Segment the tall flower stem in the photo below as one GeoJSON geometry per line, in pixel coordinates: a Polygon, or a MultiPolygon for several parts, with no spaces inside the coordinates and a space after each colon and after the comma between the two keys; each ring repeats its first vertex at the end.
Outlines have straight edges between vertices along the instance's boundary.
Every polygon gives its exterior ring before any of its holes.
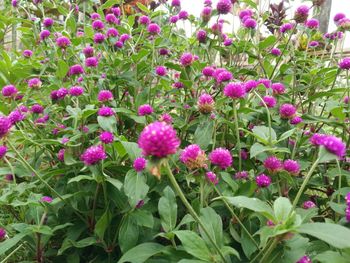
{"type": "Polygon", "coordinates": [[[255,91],[254,92],[255,96],[257,96],[264,106],[267,112],[267,116],[269,129],[269,145],[272,146],[272,125],[270,112],[266,104],[260,95],[255,91]]]}
{"type": "Polygon", "coordinates": [[[177,182],[174,176],[168,163],[167,161],[165,165],[165,166],[168,177],[174,188],[176,192],[179,196],[182,202],[195,220],[203,230],[210,242],[213,246],[220,256],[223,262],[227,262],[219,247],[210,235],[209,232],[191,205],[186,198],[180,187],[177,182]]]}
{"type": "Polygon", "coordinates": [[[234,119],[236,133],[237,143],[238,154],[239,162],[239,171],[241,171],[242,165],[241,150],[240,137],[239,130],[238,119],[237,108],[237,104],[236,100],[233,100],[233,103],[234,119]]]}
{"type": "Polygon", "coordinates": [[[303,183],[300,188],[293,202],[293,209],[290,210],[293,211],[295,209],[302,194],[305,189],[305,188],[311,177],[318,164],[320,160],[320,158],[318,158],[314,163],[310,169],[303,182],[303,183]]]}

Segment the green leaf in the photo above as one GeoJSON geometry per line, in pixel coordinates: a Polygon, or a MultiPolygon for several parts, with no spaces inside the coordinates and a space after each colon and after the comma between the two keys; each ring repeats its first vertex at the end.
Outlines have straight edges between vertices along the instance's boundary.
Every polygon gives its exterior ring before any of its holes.
{"type": "Polygon", "coordinates": [[[7,252],[7,251],[13,247],[27,235],[26,233],[20,233],[9,239],[4,240],[6,241],[1,242],[0,251],[0,255],[2,255],[7,252]]]}
{"type": "Polygon", "coordinates": [[[106,117],[100,116],[98,116],[97,121],[98,119],[98,123],[103,130],[113,132],[116,130],[115,124],[116,126],[116,122],[117,124],[115,116],[106,117]]]}
{"type": "Polygon", "coordinates": [[[274,215],[272,208],[264,202],[256,198],[250,198],[243,196],[238,196],[236,197],[222,197],[224,198],[231,204],[240,208],[242,207],[262,214],[269,219],[273,219],[274,218],[273,213],[274,215]]]}
{"type": "Polygon", "coordinates": [[[139,201],[144,200],[148,192],[149,188],[149,187],[146,183],[146,177],[141,174],[135,173],[137,172],[132,169],[127,174],[125,178],[124,185],[124,192],[128,198],[129,199],[129,203],[132,208],[136,207],[139,201]]]}
{"type": "Polygon", "coordinates": [[[110,0],[106,1],[103,5],[101,5],[100,9],[102,10],[107,9],[111,7],[116,4],[120,3],[120,0],[110,0]]]}
{"type": "MultiPolygon", "coordinates": [[[[211,237],[219,247],[220,249],[223,245],[223,236],[222,221],[220,216],[210,207],[207,207],[200,210],[201,214],[200,217],[204,225],[208,231],[211,237]]],[[[212,245],[211,244],[208,237],[204,232],[202,228],[200,226],[200,231],[202,238],[206,241],[208,245],[212,245]]]]}
{"type": "Polygon", "coordinates": [[[184,250],[193,256],[199,259],[207,261],[211,261],[211,253],[203,240],[194,232],[187,230],[182,230],[178,231],[174,231],[174,232],[180,240],[184,248],[184,250]]]}
{"type": "Polygon", "coordinates": [[[319,149],[319,155],[318,153],[319,163],[320,163],[336,160],[339,158],[336,155],[329,152],[328,152],[324,146],[320,146],[319,149]]]}
{"type": "Polygon", "coordinates": [[[61,78],[65,77],[69,69],[69,68],[68,64],[64,61],[62,60],[58,60],[58,66],[56,74],[59,78],[61,78]]]}
{"type": "Polygon", "coordinates": [[[278,222],[285,222],[288,217],[292,209],[292,205],[289,199],[284,197],[278,197],[274,202],[273,207],[275,215],[276,218],[278,222]]]}
{"type": "Polygon", "coordinates": [[[58,252],[58,255],[62,255],[64,251],[72,247],[82,248],[90,246],[97,243],[98,242],[96,238],[94,237],[90,237],[86,238],[76,242],[76,241],[69,239],[65,239],[61,247],[58,252]]]}
{"type": "Polygon", "coordinates": [[[142,263],[146,261],[152,256],[162,252],[164,248],[163,246],[157,243],[143,243],[129,250],[122,256],[118,262],[119,263],[129,262],[136,263],[142,263]]]}
{"type": "Polygon", "coordinates": [[[347,263],[349,262],[349,258],[347,258],[337,252],[333,251],[327,251],[320,254],[316,255],[317,256],[313,259],[318,261],[321,263],[347,263]]]}
{"type": "Polygon", "coordinates": [[[259,143],[254,143],[251,148],[250,151],[250,157],[252,158],[266,151],[268,151],[269,148],[259,143]]]}
{"type": "Polygon", "coordinates": [[[279,142],[284,140],[288,138],[293,135],[296,130],[295,128],[290,130],[289,130],[281,135],[278,141],[279,142]]]}
{"type": "Polygon", "coordinates": [[[135,221],[135,219],[131,216],[126,216],[122,222],[119,232],[118,239],[119,245],[122,252],[123,253],[124,253],[134,247],[137,243],[139,235],[139,228],[135,221]]]}
{"type": "Polygon", "coordinates": [[[221,251],[224,256],[233,255],[237,257],[239,260],[240,258],[240,256],[238,252],[233,248],[228,246],[223,246],[225,247],[222,247],[221,251]]]}
{"type": "Polygon", "coordinates": [[[97,236],[101,239],[103,239],[104,238],[104,234],[112,218],[112,214],[110,213],[108,209],[105,212],[96,223],[94,231],[97,236]]]}
{"type": "Polygon", "coordinates": [[[131,142],[121,141],[122,144],[126,151],[129,156],[129,157],[132,161],[141,156],[141,149],[139,148],[137,143],[131,142]]]}
{"type": "Polygon", "coordinates": [[[212,143],[212,138],[214,127],[214,122],[211,120],[201,121],[197,128],[194,135],[195,143],[199,145],[203,150],[206,150],[208,146],[212,143]]]}
{"type": "Polygon", "coordinates": [[[90,176],[86,175],[81,175],[74,177],[68,181],[68,185],[69,184],[73,182],[79,182],[83,180],[94,180],[94,178],[93,177],[89,175],[90,176]]]}
{"type": "Polygon", "coordinates": [[[114,178],[108,177],[106,177],[106,181],[108,182],[119,190],[121,190],[122,186],[123,186],[122,182],[121,182],[118,180],[114,178]]]}
{"type": "Polygon", "coordinates": [[[137,2],[136,4],[139,9],[147,14],[151,12],[150,11],[146,6],[141,3],[137,2]]]}
{"type": "Polygon", "coordinates": [[[260,50],[265,49],[275,44],[276,40],[276,37],[273,35],[271,35],[259,43],[259,48],[260,50]]]}
{"type": "Polygon", "coordinates": [[[160,198],[158,205],[158,209],[160,216],[161,220],[161,224],[165,232],[170,232],[176,227],[177,215],[177,207],[176,198],[174,193],[172,189],[168,186],[163,191],[164,195],[160,198]]]}
{"type": "Polygon", "coordinates": [[[307,223],[309,224],[304,224],[300,226],[297,230],[298,232],[310,235],[322,240],[332,246],[341,249],[346,248],[350,248],[350,230],[343,226],[335,224],[329,223],[307,223]]]}
{"type": "MultiPolygon", "coordinates": [[[[261,142],[265,144],[267,144],[269,140],[270,136],[270,131],[269,127],[263,126],[256,126],[252,129],[253,133],[253,137],[254,136],[261,142]]],[[[276,141],[277,135],[276,137],[276,132],[271,127],[271,142],[276,141]]]]}

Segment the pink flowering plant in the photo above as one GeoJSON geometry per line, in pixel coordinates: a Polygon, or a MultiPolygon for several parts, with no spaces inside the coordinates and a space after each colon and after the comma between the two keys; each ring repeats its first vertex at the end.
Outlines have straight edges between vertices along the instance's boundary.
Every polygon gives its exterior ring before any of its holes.
{"type": "Polygon", "coordinates": [[[333,18],[338,30],[322,34],[320,23],[315,17],[325,1],[307,1],[296,9],[293,17],[286,17],[286,6],[280,5],[279,17],[271,10],[264,11],[251,0],[193,0],[201,11],[198,19],[181,8],[181,0],[143,1],[70,1],[6,0],[0,16],[0,185],[0,261],[5,262],[249,262],[255,263],[350,262],[350,58],[337,51],[350,27],[350,14],[339,13],[333,18]],[[233,31],[226,28],[233,14],[240,21],[233,31]]]}

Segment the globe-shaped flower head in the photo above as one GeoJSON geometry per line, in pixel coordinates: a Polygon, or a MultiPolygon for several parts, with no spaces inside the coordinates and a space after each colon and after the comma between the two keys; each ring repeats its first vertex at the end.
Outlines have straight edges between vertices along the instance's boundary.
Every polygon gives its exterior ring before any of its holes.
{"type": "Polygon", "coordinates": [[[114,137],[113,133],[112,133],[108,131],[105,131],[101,133],[99,137],[100,141],[105,144],[109,144],[113,143],[114,139],[114,137]]]}
{"type": "Polygon", "coordinates": [[[285,104],[281,105],[281,106],[279,110],[281,117],[285,119],[289,119],[293,118],[296,113],[296,108],[291,104],[285,104]]]}
{"type": "Polygon", "coordinates": [[[169,156],[167,155],[175,154],[180,144],[180,141],[177,136],[175,131],[172,126],[167,124],[164,122],[157,122],[152,123],[145,127],[140,136],[138,140],[138,144],[142,151],[144,156],[150,156],[159,158],[163,158],[169,156]]]}
{"type": "Polygon", "coordinates": [[[135,159],[133,163],[133,168],[138,172],[140,172],[144,170],[147,164],[147,160],[146,159],[142,157],[139,157],[135,159]]]}
{"type": "Polygon", "coordinates": [[[300,171],[300,164],[298,162],[294,160],[289,159],[284,161],[283,166],[284,170],[288,172],[293,175],[298,175],[300,171]]]}
{"type": "Polygon", "coordinates": [[[100,145],[96,146],[92,146],[85,150],[85,151],[81,156],[81,160],[86,164],[84,165],[90,166],[96,164],[102,160],[106,159],[107,157],[107,156],[102,146],[100,145]]]}
{"type": "Polygon", "coordinates": [[[151,115],[153,113],[153,109],[152,106],[151,106],[148,104],[143,104],[145,105],[141,105],[138,109],[138,115],[141,116],[151,115]]]}
{"type": "Polygon", "coordinates": [[[271,157],[266,158],[264,162],[264,167],[271,173],[275,173],[279,171],[283,168],[283,166],[282,162],[278,158],[274,156],[269,156],[271,157]]]}
{"type": "Polygon", "coordinates": [[[8,98],[15,97],[18,92],[17,88],[13,85],[7,85],[2,88],[1,92],[3,96],[8,98]]]}
{"type": "Polygon", "coordinates": [[[214,109],[215,102],[214,101],[211,95],[204,93],[199,98],[197,104],[198,104],[198,108],[201,113],[206,114],[211,113],[214,109]]]}
{"type": "Polygon", "coordinates": [[[222,148],[217,148],[211,152],[209,156],[209,159],[213,165],[217,165],[218,166],[222,169],[226,169],[232,165],[232,158],[231,154],[228,149],[222,148]]]}
{"type": "Polygon", "coordinates": [[[231,11],[232,7],[232,5],[231,0],[219,0],[216,7],[217,7],[218,14],[227,14],[231,11]]]}
{"type": "Polygon", "coordinates": [[[199,145],[193,144],[188,146],[181,152],[180,159],[180,161],[186,165],[189,169],[196,169],[201,168],[206,166],[207,165],[205,163],[207,159],[205,153],[200,147],[199,145]]]}
{"type": "Polygon", "coordinates": [[[296,10],[294,16],[295,21],[298,23],[302,23],[306,21],[308,17],[310,8],[309,7],[305,5],[300,5],[296,10]]]}
{"type": "Polygon", "coordinates": [[[256,183],[258,186],[258,187],[263,188],[268,187],[271,183],[271,178],[268,176],[264,174],[262,174],[258,175],[255,179],[256,183]]]}
{"type": "Polygon", "coordinates": [[[236,83],[230,82],[232,83],[227,84],[224,89],[224,95],[233,99],[237,99],[242,98],[246,95],[246,90],[243,84],[241,83],[236,83]]]}
{"type": "Polygon", "coordinates": [[[9,130],[10,130],[12,125],[10,119],[8,117],[4,116],[1,116],[0,114],[0,138],[2,138],[8,134],[9,130]]]}
{"type": "Polygon", "coordinates": [[[60,37],[59,36],[56,40],[56,45],[61,48],[64,49],[71,45],[71,43],[70,39],[64,36],[60,37]]]}
{"type": "Polygon", "coordinates": [[[350,57],[346,57],[340,61],[339,64],[339,68],[345,70],[350,70],[350,57]]]}

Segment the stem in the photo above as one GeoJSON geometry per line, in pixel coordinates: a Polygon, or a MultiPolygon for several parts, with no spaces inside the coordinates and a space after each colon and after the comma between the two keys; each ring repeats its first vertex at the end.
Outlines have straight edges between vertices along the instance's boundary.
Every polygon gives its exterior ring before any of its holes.
{"type": "Polygon", "coordinates": [[[250,233],[239,218],[234,211],[227,202],[225,198],[222,196],[220,192],[215,185],[216,184],[212,184],[214,189],[219,196],[223,198],[221,199],[224,203],[227,208],[231,214],[246,233],[248,236],[252,241],[257,248],[259,250],[260,250],[259,246],[250,233]]]}
{"type": "Polygon", "coordinates": [[[14,184],[16,184],[16,177],[15,173],[14,168],[7,158],[5,156],[4,158],[5,162],[7,163],[11,170],[13,177],[14,184]]]}
{"type": "Polygon", "coordinates": [[[341,195],[340,192],[342,181],[341,183],[342,177],[342,172],[339,161],[337,158],[336,161],[339,173],[338,184],[338,191],[337,200],[340,205],[340,199],[341,195]]]}
{"type": "Polygon", "coordinates": [[[209,232],[191,205],[187,200],[176,180],[172,172],[168,163],[169,162],[166,162],[165,167],[166,167],[166,171],[169,179],[175,189],[181,200],[189,212],[202,229],[207,236],[210,242],[218,253],[222,259],[225,263],[227,262],[219,247],[217,245],[213,239],[210,235],[209,232]]]}
{"type": "Polygon", "coordinates": [[[271,253],[278,243],[278,239],[276,238],[275,238],[270,246],[260,261],[261,263],[265,262],[270,255],[271,253]]]}
{"type": "Polygon", "coordinates": [[[272,146],[272,128],[270,112],[266,104],[260,95],[255,91],[254,92],[254,93],[260,100],[264,106],[267,111],[268,124],[269,128],[269,145],[272,146]]]}
{"type": "Polygon", "coordinates": [[[298,202],[306,186],[312,175],[320,160],[319,157],[315,162],[310,169],[310,170],[306,176],[301,187],[300,188],[296,196],[296,197],[293,202],[293,208],[290,210],[293,211],[295,209],[298,202]]]}
{"type": "Polygon", "coordinates": [[[3,259],[0,263],[4,263],[9,262],[8,259],[12,257],[24,244],[24,243],[20,245],[10,253],[7,257],[3,259]]]}
{"type": "Polygon", "coordinates": [[[239,171],[241,171],[242,166],[241,149],[240,139],[239,128],[238,122],[237,105],[236,100],[233,100],[234,119],[234,121],[236,130],[237,144],[238,151],[239,165],[239,171]]]}

